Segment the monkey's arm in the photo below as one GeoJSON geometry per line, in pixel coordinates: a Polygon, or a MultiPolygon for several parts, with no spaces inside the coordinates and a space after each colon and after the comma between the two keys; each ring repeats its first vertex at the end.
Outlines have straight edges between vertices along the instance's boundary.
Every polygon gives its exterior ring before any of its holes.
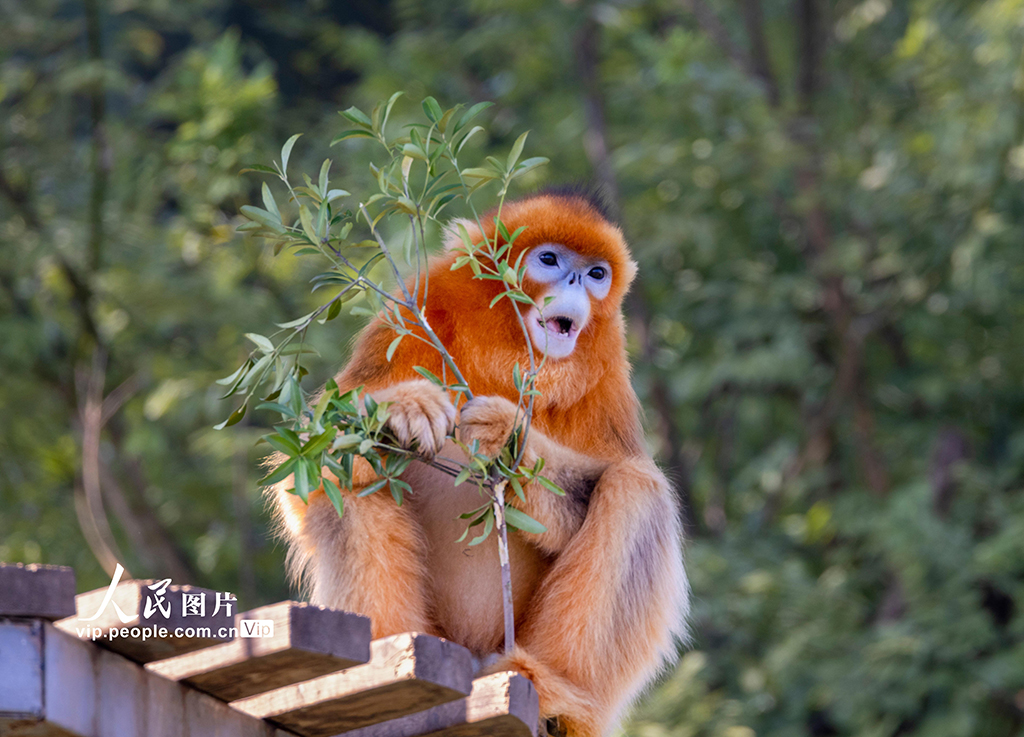
{"type": "MultiPolygon", "coordinates": [[[[531,468],[539,457],[546,461],[542,474],[560,486],[565,492],[565,497],[558,496],[537,483],[528,484],[524,489],[525,503],[509,488],[505,494],[509,502],[545,526],[546,532],[530,536],[529,540],[547,553],[557,553],[564,549],[583,523],[592,491],[610,463],[577,452],[557,442],[536,428],[530,428],[522,464],[531,468]]],[[[500,451],[513,431],[517,406],[501,396],[476,397],[460,410],[458,436],[467,445],[479,439],[481,453],[492,457],[500,451]]]]}

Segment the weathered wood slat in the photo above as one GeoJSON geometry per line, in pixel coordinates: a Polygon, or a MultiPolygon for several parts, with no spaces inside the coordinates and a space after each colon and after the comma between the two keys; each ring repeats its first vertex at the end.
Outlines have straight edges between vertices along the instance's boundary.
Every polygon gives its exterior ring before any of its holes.
{"type": "Polygon", "coordinates": [[[414,633],[406,633],[375,641],[371,645],[370,663],[230,703],[233,707],[251,716],[262,718],[305,737],[326,737],[391,719],[395,719],[464,697],[470,692],[472,683],[472,659],[468,649],[435,637],[414,633]]]}
{"type": "Polygon", "coordinates": [[[215,734],[219,737],[290,737],[265,722],[247,716],[212,697],[146,671],[143,667],[118,655],[71,636],[41,620],[0,620],[0,734],[10,737],[190,737],[215,734]]]}
{"type": "Polygon", "coordinates": [[[75,573],[70,567],[33,564],[0,563],[0,616],[36,617],[53,620],[75,615],[75,573]]]}
{"type": "Polygon", "coordinates": [[[233,701],[313,678],[367,662],[370,657],[370,620],[358,615],[289,601],[241,613],[237,619],[238,638],[230,642],[147,664],[146,669],[173,680],[180,681],[226,701],[233,701]],[[271,623],[273,636],[256,636],[265,625],[248,625],[254,622],[271,623]]]}
{"type": "Polygon", "coordinates": [[[150,586],[157,582],[150,580],[131,580],[119,584],[98,619],[90,620],[100,609],[108,591],[105,587],[76,596],[77,615],[56,621],[55,626],[78,639],[91,639],[104,647],[141,663],[172,657],[231,640],[230,632],[237,611],[233,601],[229,611],[224,606],[215,616],[213,612],[216,592],[198,587],[169,585],[161,597],[169,615],[165,617],[163,611],[155,605],[147,613],[146,602],[154,593],[150,586]],[[205,595],[205,615],[184,615],[183,595],[205,595]],[[118,614],[118,608],[130,621],[125,623],[118,614]]]}
{"type": "Polygon", "coordinates": [[[426,711],[345,733],[345,737],[486,737],[537,737],[539,710],[537,693],[530,681],[517,673],[505,671],[475,679],[470,697],[431,708],[426,711]]]}

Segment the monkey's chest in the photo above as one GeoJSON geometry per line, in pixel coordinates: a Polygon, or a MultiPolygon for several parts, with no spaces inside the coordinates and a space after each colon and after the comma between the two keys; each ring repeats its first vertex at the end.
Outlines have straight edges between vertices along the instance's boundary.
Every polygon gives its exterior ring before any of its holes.
{"type": "MultiPolygon", "coordinates": [[[[470,546],[469,542],[483,531],[482,525],[475,528],[459,543],[468,521],[458,515],[475,510],[488,500],[471,484],[454,487],[451,477],[422,464],[414,463],[403,477],[412,486],[413,492],[408,502],[421,527],[425,542],[427,583],[432,605],[432,617],[442,632],[450,639],[481,655],[499,651],[503,642],[503,616],[500,566],[496,531],[480,544],[470,546]]],[[[550,564],[546,557],[514,530],[509,530],[509,548],[516,622],[522,621],[533,593],[550,564]]],[[[451,444],[441,455],[457,457],[458,449],[451,444]]]]}

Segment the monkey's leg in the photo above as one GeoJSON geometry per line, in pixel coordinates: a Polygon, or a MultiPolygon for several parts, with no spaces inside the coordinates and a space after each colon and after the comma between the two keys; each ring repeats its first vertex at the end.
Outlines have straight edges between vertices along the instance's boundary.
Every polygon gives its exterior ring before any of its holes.
{"type": "Polygon", "coordinates": [[[673,638],[682,634],[689,593],[681,559],[681,535],[676,504],[663,476],[649,459],[639,458],[613,463],[601,477],[594,491],[584,523],[557,559],[538,591],[517,634],[517,649],[502,658],[493,670],[512,668],[531,678],[540,695],[542,717],[556,717],[571,737],[603,737],[614,725],[621,712],[674,651],[673,638]]]}
{"type": "Polygon", "coordinates": [[[311,586],[311,603],[354,612],[370,617],[374,639],[411,630],[435,634],[435,628],[429,619],[426,586],[425,545],[420,527],[407,508],[399,507],[389,495],[372,495],[361,498],[346,493],[343,517],[339,516],[322,490],[310,495],[308,508],[298,537],[291,544],[301,546],[308,559],[305,575],[311,586]]]}

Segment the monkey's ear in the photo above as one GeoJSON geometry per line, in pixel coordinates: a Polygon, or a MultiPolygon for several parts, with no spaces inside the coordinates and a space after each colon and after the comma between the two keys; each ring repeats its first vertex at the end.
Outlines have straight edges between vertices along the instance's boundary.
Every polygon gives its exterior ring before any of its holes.
{"type": "Polygon", "coordinates": [[[632,284],[638,272],[638,264],[632,259],[627,257],[625,265],[625,279],[624,283],[626,290],[632,284]]]}
{"type": "Polygon", "coordinates": [[[445,226],[443,239],[443,243],[445,252],[451,252],[454,248],[463,246],[463,240],[460,225],[466,230],[472,243],[477,244],[483,240],[483,236],[477,224],[472,220],[465,218],[457,218],[452,220],[445,226]]]}

